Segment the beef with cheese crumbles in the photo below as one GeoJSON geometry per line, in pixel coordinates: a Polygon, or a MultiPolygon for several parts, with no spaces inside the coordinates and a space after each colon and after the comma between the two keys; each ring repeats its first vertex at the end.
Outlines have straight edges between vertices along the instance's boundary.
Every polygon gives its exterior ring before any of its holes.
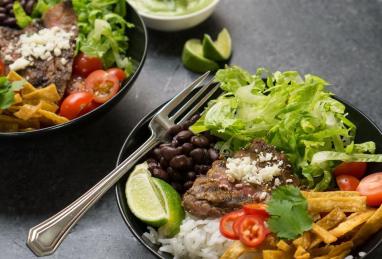
{"type": "Polygon", "coordinates": [[[193,185],[183,196],[183,207],[190,213],[196,216],[204,218],[211,217],[218,217],[236,209],[240,208],[243,204],[255,202],[263,202],[269,199],[271,191],[277,186],[286,184],[299,185],[298,179],[293,175],[292,168],[285,155],[281,152],[277,151],[275,147],[267,144],[262,140],[254,140],[250,146],[246,149],[236,152],[233,157],[226,160],[219,160],[215,161],[206,176],[199,176],[195,181],[193,185]]]}
{"type": "Polygon", "coordinates": [[[41,21],[33,23],[21,31],[0,27],[0,37],[6,37],[7,40],[0,40],[1,59],[5,61],[6,67],[6,73],[12,70],[15,71],[36,87],[44,87],[50,84],[55,84],[60,95],[62,97],[71,78],[77,34],[76,17],[70,1],[64,1],[54,6],[45,13],[41,21]]]}

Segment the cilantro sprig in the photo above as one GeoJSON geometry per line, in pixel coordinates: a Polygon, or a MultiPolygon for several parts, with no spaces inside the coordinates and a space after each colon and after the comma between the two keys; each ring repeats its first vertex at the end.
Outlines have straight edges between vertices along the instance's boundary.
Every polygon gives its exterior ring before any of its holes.
{"type": "Polygon", "coordinates": [[[0,77],[0,109],[6,109],[10,107],[14,102],[14,100],[15,92],[20,90],[22,89],[24,84],[25,84],[25,80],[23,80],[11,82],[5,77],[0,77]]]}
{"type": "Polygon", "coordinates": [[[308,213],[308,207],[307,200],[302,195],[298,188],[291,185],[281,186],[272,191],[272,198],[268,203],[267,212],[271,215],[267,222],[268,228],[280,238],[285,239],[294,239],[305,232],[311,229],[312,225],[312,219],[308,213]]]}

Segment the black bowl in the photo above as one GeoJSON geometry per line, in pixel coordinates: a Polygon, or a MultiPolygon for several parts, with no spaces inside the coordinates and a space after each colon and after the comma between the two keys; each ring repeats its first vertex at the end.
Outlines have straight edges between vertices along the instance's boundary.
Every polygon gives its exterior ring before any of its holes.
{"type": "MultiPolygon", "coordinates": [[[[150,251],[159,258],[167,259],[172,257],[171,255],[158,252],[159,246],[152,243],[142,238],[143,233],[147,231],[147,225],[143,223],[133,215],[128,206],[125,194],[125,185],[128,177],[127,173],[116,185],[116,196],[121,215],[130,230],[139,241],[150,251]]],[[[360,143],[371,140],[375,142],[377,146],[377,153],[382,153],[382,132],[366,115],[350,104],[338,98],[336,98],[346,105],[346,109],[349,114],[348,116],[357,126],[357,133],[356,142],[360,143]]],[[[148,128],[148,124],[153,115],[162,107],[160,106],[144,117],[127,137],[118,156],[117,165],[118,165],[140,146],[149,137],[150,133],[148,128]]],[[[355,258],[361,258],[358,253],[362,251],[368,254],[370,253],[382,243],[382,231],[380,231],[374,235],[363,245],[354,250],[351,254],[355,258]]],[[[368,174],[373,172],[382,171],[382,163],[372,163],[368,165],[368,174]]]]}
{"type": "Polygon", "coordinates": [[[78,118],[72,120],[66,123],[26,132],[0,132],[0,138],[19,137],[28,137],[45,135],[49,133],[55,133],[55,132],[74,128],[81,125],[85,122],[89,122],[110,109],[113,106],[120,101],[133,85],[139,74],[143,66],[146,56],[148,40],[148,36],[146,27],[142,19],[138,13],[127,3],[127,10],[126,19],[135,25],[135,27],[127,31],[127,35],[129,39],[129,47],[127,53],[128,56],[132,58],[133,62],[136,64],[136,68],[133,74],[129,78],[125,80],[119,92],[107,102],[88,113],[78,118]]]}

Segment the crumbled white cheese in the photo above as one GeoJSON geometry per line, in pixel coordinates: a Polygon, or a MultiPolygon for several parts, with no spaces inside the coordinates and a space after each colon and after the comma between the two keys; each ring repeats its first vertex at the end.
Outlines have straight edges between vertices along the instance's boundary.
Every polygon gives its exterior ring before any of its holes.
{"type": "Polygon", "coordinates": [[[289,183],[293,183],[293,180],[291,179],[286,179],[286,181],[284,182],[289,183]]]}
{"type": "Polygon", "coordinates": [[[355,258],[351,255],[349,255],[344,258],[345,259],[351,259],[355,258]]]}
{"type": "Polygon", "coordinates": [[[362,251],[358,253],[360,257],[364,257],[368,254],[367,253],[362,251]]]}
{"type": "Polygon", "coordinates": [[[259,184],[270,182],[272,181],[274,177],[280,175],[281,171],[277,164],[273,164],[262,167],[257,167],[257,161],[253,160],[249,157],[242,157],[238,158],[228,158],[226,163],[227,171],[226,170],[227,175],[237,180],[246,182],[250,183],[259,184]]]}
{"type": "MultiPolygon", "coordinates": [[[[21,57],[17,59],[14,63],[10,65],[10,70],[18,70],[23,69],[32,64],[26,60],[32,61],[33,59],[50,60],[55,56],[57,57],[62,55],[62,51],[65,50],[70,49],[70,40],[73,35],[73,32],[68,32],[58,27],[54,27],[50,28],[45,28],[35,33],[31,34],[26,33],[21,35],[17,44],[20,51],[21,57]]],[[[62,59],[61,61],[62,65],[63,63],[62,59]]]]}
{"type": "Polygon", "coordinates": [[[280,179],[276,177],[274,181],[274,186],[276,187],[280,185],[281,183],[280,179]]]}
{"type": "Polygon", "coordinates": [[[259,155],[259,161],[262,162],[271,161],[273,157],[272,153],[265,153],[265,155],[262,151],[259,155]]]}

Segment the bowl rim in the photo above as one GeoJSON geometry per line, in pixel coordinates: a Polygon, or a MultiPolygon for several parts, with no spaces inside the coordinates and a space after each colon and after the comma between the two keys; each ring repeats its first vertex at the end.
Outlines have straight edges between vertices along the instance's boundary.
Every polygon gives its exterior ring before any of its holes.
{"type": "Polygon", "coordinates": [[[195,17],[200,15],[215,7],[220,1],[221,0],[212,0],[211,3],[199,10],[187,14],[181,15],[168,16],[164,15],[159,15],[141,11],[137,8],[135,8],[132,4],[132,6],[143,18],[154,19],[152,20],[171,21],[177,21],[195,17]]]}
{"type": "Polygon", "coordinates": [[[114,99],[118,98],[119,94],[124,91],[128,91],[132,86],[133,82],[135,81],[143,67],[147,56],[148,40],[148,33],[146,25],[142,17],[139,13],[131,4],[126,1],[128,5],[129,5],[131,9],[136,15],[143,30],[144,38],[144,46],[142,58],[139,61],[139,63],[132,75],[124,82],[118,93],[106,102],[97,107],[93,110],[77,118],[73,119],[61,124],[51,126],[30,131],[4,132],[0,132],[0,138],[13,137],[23,137],[40,135],[41,134],[55,131],[72,125],[77,124],[85,120],[90,116],[94,115],[96,111],[103,109],[107,105],[111,103],[114,99]]]}
{"type": "MultiPolygon", "coordinates": [[[[119,211],[125,223],[130,231],[139,242],[147,249],[153,254],[159,258],[164,259],[166,258],[156,250],[149,246],[147,242],[136,231],[130,223],[123,210],[122,205],[122,201],[120,198],[120,193],[124,192],[121,188],[121,183],[120,185],[121,179],[115,184],[115,195],[118,206],[119,211]]],[[[147,113],[134,127],[127,136],[118,154],[116,164],[116,168],[123,160],[123,154],[127,148],[128,142],[146,122],[148,122],[155,113],[170,100],[164,102],[147,113]]],[[[338,100],[346,106],[353,109],[368,121],[378,132],[382,137],[382,131],[374,121],[363,112],[351,103],[341,98],[334,94],[334,98],[338,100]]],[[[382,244],[382,239],[380,239],[375,245],[370,248],[366,255],[367,256],[382,244]]]]}

